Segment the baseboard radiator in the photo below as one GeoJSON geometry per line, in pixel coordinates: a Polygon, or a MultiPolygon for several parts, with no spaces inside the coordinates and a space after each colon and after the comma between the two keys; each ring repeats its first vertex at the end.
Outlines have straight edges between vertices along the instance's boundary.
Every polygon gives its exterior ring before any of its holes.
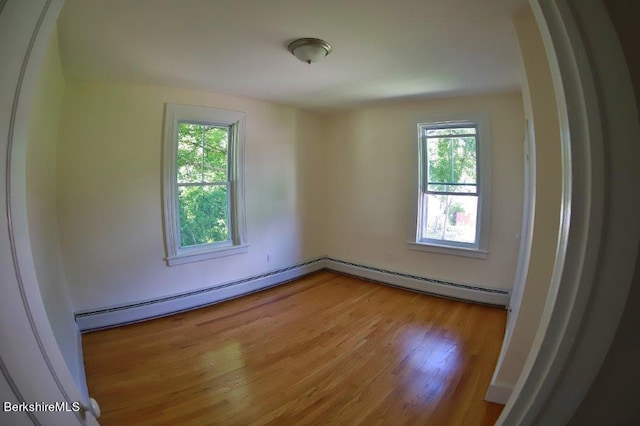
{"type": "Polygon", "coordinates": [[[384,284],[423,293],[478,303],[500,306],[508,306],[510,294],[507,290],[446,281],[418,276],[355,263],[329,257],[322,257],[265,273],[197,290],[164,297],[111,307],[82,311],[75,313],[75,319],[81,332],[86,332],[119,326],[178,313],[210,305],[274,287],[317,271],[326,269],[354,276],[384,284]]]}

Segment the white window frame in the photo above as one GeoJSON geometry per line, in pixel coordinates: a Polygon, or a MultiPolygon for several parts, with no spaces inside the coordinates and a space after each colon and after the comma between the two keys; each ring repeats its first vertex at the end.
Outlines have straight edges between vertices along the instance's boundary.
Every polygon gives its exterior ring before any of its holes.
{"type": "Polygon", "coordinates": [[[163,158],[163,197],[166,261],[168,266],[201,261],[247,252],[244,193],[244,150],[246,113],[218,108],[165,103],[163,158]],[[178,206],[177,160],[178,142],[178,122],[191,122],[228,127],[230,131],[228,166],[229,170],[229,223],[230,239],[224,242],[187,247],[181,247],[180,240],[178,206]]]}
{"type": "Polygon", "coordinates": [[[491,213],[491,143],[489,119],[488,113],[474,113],[473,114],[443,115],[432,117],[417,121],[418,162],[417,203],[415,210],[415,221],[414,236],[408,243],[408,249],[484,259],[488,256],[488,244],[491,213]],[[476,236],[475,243],[460,243],[449,241],[430,239],[421,239],[423,203],[423,194],[427,192],[426,183],[427,152],[422,129],[426,127],[455,127],[473,126],[477,128],[476,144],[477,148],[477,192],[478,202],[476,224],[476,236]]]}

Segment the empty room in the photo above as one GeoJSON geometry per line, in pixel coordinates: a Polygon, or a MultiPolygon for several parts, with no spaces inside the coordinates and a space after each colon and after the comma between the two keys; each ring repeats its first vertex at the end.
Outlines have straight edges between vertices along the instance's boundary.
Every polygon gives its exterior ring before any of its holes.
{"type": "MultiPolygon", "coordinates": [[[[35,31],[30,43],[18,90],[11,117],[8,185],[23,185],[25,195],[8,203],[9,241],[19,289],[13,315],[24,305],[38,350],[62,395],[40,403],[53,403],[54,409],[13,410],[45,425],[46,411],[64,411],[82,423],[111,425],[148,424],[378,424],[491,425],[541,406],[524,402],[529,375],[543,381],[542,365],[533,354],[545,354],[545,332],[557,296],[562,303],[562,261],[571,267],[571,235],[581,214],[571,215],[568,181],[572,179],[566,129],[573,125],[566,113],[561,61],[548,59],[555,51],[550,11],[528,0],[489,0],[481,2],[421,1],[154,1],[52,0],[34,18],[35,31]]],[[[18,385],[29,382],[31,372],[5,383],[18,402],[38,401],[18,385]]],[[[2,372],[8,378],[13,355],[2,352],[2,372]]],[[[0,15],[13,13],[14,1],[0,15]]]]}

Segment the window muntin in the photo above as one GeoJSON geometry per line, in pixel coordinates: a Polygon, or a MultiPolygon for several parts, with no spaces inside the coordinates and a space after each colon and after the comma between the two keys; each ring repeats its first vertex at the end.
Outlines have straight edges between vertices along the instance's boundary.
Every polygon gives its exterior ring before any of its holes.
{"type": "Polygon", "coordinates": [[[488,238],[488,232],[490,197],[490,152],[488,132],[488,121],[484,114],[477,114],[470,120],[433,121],[418,123],[419,181],[416,240],[408,246],[413,249],[479,257],[485,257],[488,238]]]}
{"type": "Polygon", "coordinates": [[[245,235],[243,173],[244,113],[214,108],[167,104],[165,111],[165,121],[163,167],[163,198],[165,230],[166,259],[169,266],[173,265],[231,255],[247,251],[245,235]]]}

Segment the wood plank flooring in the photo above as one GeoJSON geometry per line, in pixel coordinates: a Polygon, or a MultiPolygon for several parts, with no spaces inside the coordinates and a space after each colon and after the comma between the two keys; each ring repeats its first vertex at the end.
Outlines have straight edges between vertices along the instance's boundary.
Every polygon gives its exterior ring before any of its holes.
{"type": "Polygon", "coordinates": [[[506,322],[506,312],[502,309],[437,298],[393,288],[328,271],[321,271],[280,287],[201,309],[141,323],[83,335],[83,347],[89,391],[102,407],[101,425],[295,425],[316,424],[349,425],[493,425],[504,406],[483,401],[498,356],[506,322]]]}

